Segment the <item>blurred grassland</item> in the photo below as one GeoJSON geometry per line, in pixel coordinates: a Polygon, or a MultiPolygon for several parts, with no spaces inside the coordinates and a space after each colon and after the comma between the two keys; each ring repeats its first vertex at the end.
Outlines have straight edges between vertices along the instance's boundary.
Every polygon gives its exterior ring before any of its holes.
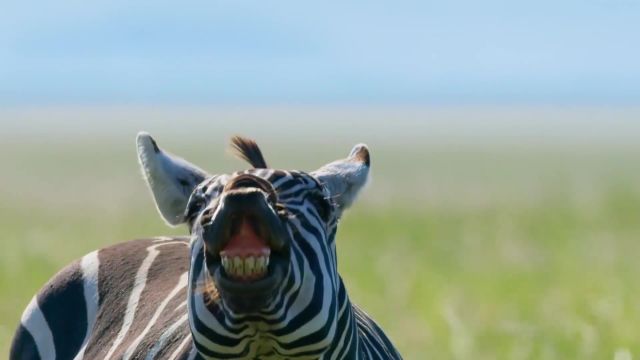
{"type": "MultiPolygon", "coordinates": [[[[5,353],[23,308],[38,288],[63,265],[91,250],[131,238],[186,233],[184,228],[169,229],[159,219],[137,168],[132,129],[139,125],[153,132],[161,146],[188,159],[213,172],[232,171],[246,166],[223,153],[228,131],[248,133],[258,139],[269,162],[275,167],[309,170],[346,155],[354,143],[366,141],[372,149],[373,181],[341,223],[338,238],[339,267],[351,297],[380,323],[408,359],[610,359],[624,351],[640,357],[640,145],[630,141],[616,141],[615,133],[608,133],[609,141],[599,142],[597,132],[586,142],[581,134],[549,139],[542,133],[527,139],[504,133],[489,137],[456,137],[456,133],[412,123],[399,125],[374,123],[361,133],[356,127],[332,136],[312,136],[317,127],[286,131],[266,130],[228,126],[216,133],[213,126],[202,126],[195,138],[187,138],[185,128],[123,122],[120,130],[107,134],[90,130],[86,123],[63,123],[33,134],[14,124],[1,143],[0,226],[3,236],[0,258],[0,353],[5,353]]],[[[620,139],[633,139],[633,135],[621,130],[620,139]]]]}

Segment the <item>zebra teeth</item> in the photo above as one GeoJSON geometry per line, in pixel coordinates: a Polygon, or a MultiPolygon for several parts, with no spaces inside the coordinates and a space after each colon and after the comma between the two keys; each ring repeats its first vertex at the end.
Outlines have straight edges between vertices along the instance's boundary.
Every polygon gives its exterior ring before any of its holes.
{"type": "Polygon", "coordinates": [[[241,277],[244,275],[244,263],[241,257],[235,257],[233,258],[234,268],[234,275],[241,277]]]}
{"type": "Polygon", "coordinates": [[[245,276],[251,277],[253,275],[255,267],[255,259],[252,255],[244,259],[244,264],[245,276]]]}
{"type": "Polygon", "coordinates": [[[269,261],[269,255],[251,256],[242,257],[238,256],[231,257],[222,255],[221,258],[221,264],[227,275],[233,278],[245,280],[250,280],[262,278],[267,272],[269,261]]]}
{"type": "Polygon", "coordinates": [[[259,256],[258,258],[257,256],[255,267],[257,273],[263,273],[265,270],[266,269],[265,265],[266,259],[265,261],[265,256],[259,256]]]}

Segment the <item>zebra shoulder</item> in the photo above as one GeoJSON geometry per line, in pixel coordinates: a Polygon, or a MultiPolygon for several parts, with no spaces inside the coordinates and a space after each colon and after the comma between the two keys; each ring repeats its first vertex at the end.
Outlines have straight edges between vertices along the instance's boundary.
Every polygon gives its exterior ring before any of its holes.
{"type": "Polygon", "coordinates": [[[10,354],[10,360],[28,359],[73,358],[72,354],[76,354],[82,345],[82,341],[88,325],[87,320],[87,311],[78,311],[78,309],[84,309],[88,306],[85,302],[84,290],[83,267],[90,267],[86,270],[90,271],[91,264],[86,263],[95,256],[94,252],[68,265],[51,278],[32,299],[24,311],[14,337],[10,354]]]}
{"type": "MultiPolygon", "coordinates": [[[[167,238],[158,238],[134,240],[118,244],[99,250],[94,251],[69,264],[52,277],[33,297],[23,313],[12,342],[9,360],[44,359],[71,359],[83,353],[91,333],[105,289],[100,289],[99,283],[107,277],[123,278],[137,266],[136,258],[143,256],[147,248],[155,243],[186,242],[185,237],[167,238]]],[[[184,249],[175,256],[185,255],[185,264],[188,260],[188,253],[184,249]]]]}

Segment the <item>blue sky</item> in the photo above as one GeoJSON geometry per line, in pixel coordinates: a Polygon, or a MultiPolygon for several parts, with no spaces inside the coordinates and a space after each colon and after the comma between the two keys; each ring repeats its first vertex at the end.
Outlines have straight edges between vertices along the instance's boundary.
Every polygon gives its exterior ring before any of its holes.
{"type": "Polygon", "coordinates": [[[0,16],[0,105],[95,104],[485,104],[640,104],[640,0],[494,1],[455,0],[443,1],[263,1],[139,2],[113,0],[108,2],[78,1],[4,2],[0,16]]]}

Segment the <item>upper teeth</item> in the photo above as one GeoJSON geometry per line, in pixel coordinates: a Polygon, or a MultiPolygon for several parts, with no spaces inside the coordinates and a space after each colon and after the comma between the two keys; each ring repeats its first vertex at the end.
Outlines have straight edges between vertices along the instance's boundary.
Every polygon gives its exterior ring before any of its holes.
{"type": "Polygon", "coordinates": [[[227,256],[221,253],[221,259],[222,265],[226,273],[232,277],[246,279],[253,279],[261,277],[266,273],[269,262],[269,255],[253,256],[242,257],[238,256],[227,256]]]}

